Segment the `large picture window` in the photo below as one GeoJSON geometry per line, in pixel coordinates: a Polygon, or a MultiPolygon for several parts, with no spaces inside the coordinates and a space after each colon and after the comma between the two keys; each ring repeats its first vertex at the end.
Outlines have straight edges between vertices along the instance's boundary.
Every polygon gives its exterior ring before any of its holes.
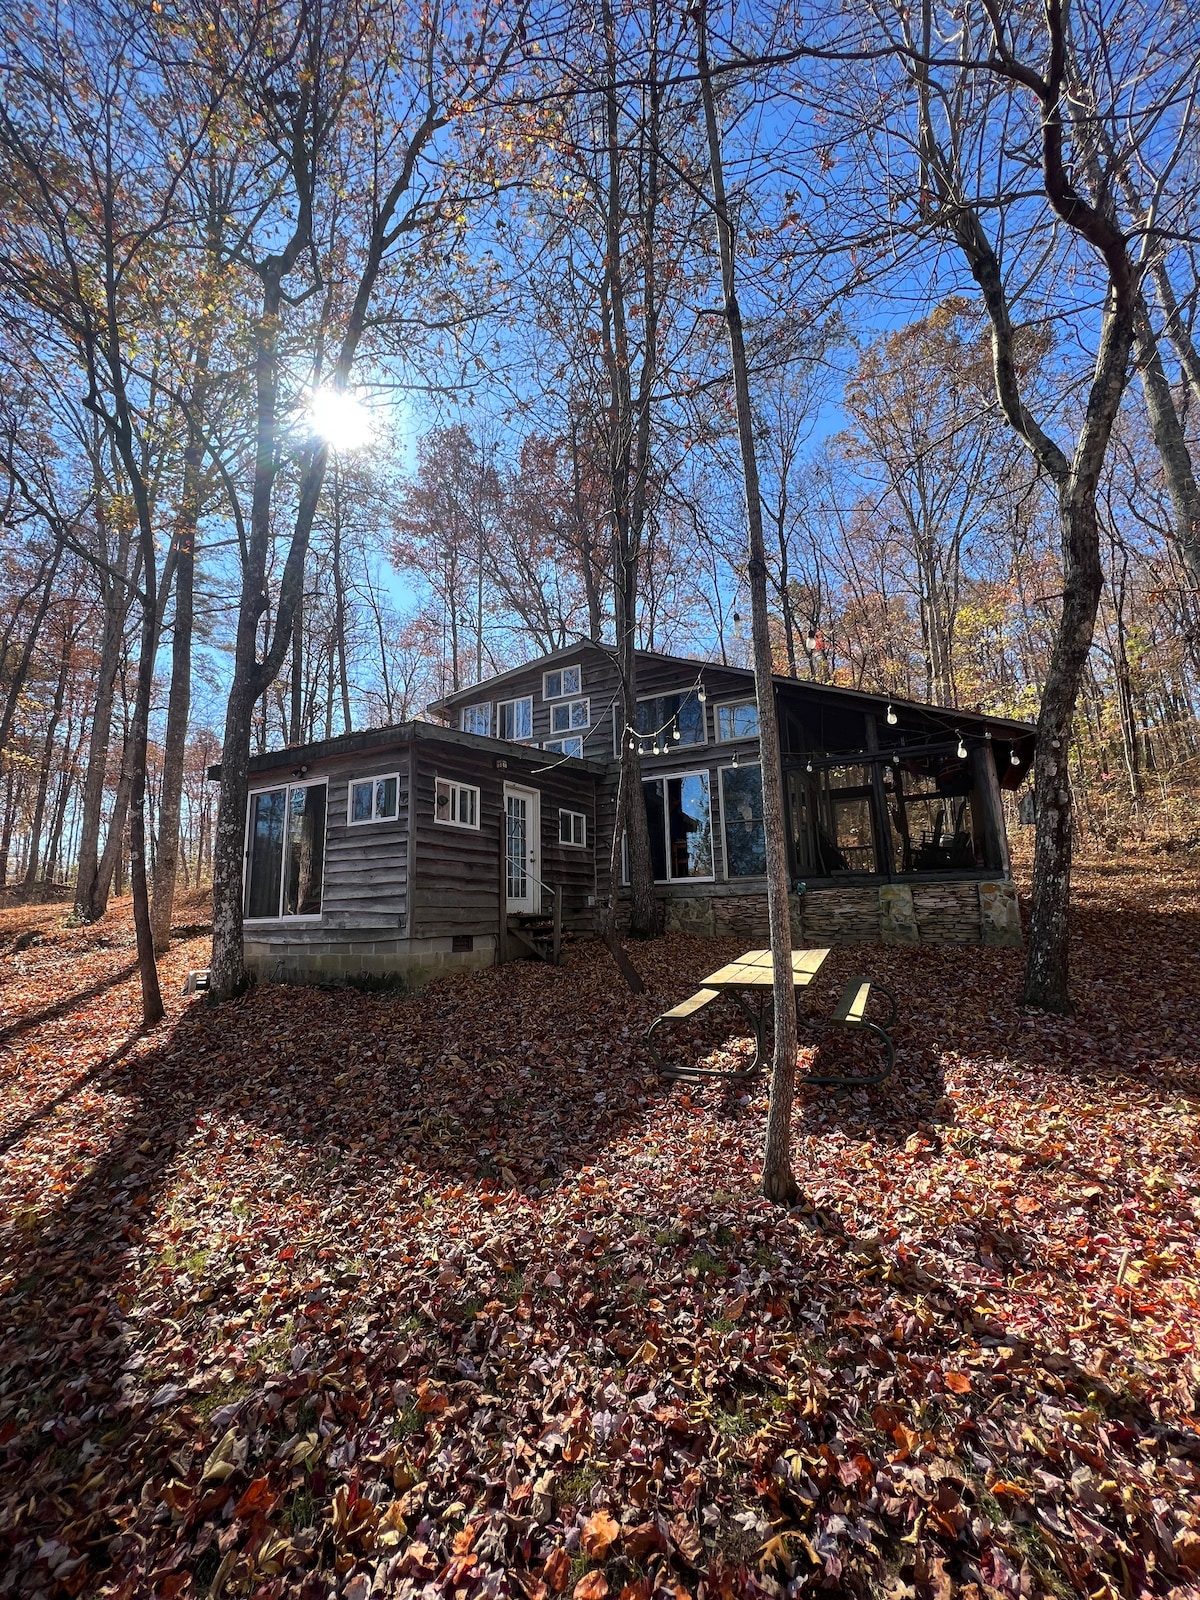
{"type": "Polygon", "coordinates": [[[246,919],[257,920],[287,916],[310,917],[320,916],[323,884],[327,787],[324,782],[299,786],[289,786],[250,795],[246,919]]]}
{"type": "Polygon", "coordinates": [[[649,829],[653,875],[656,881],[671,881],[713,877],[712,817],[709,778],[706,771],[646,781],[643,786],[649,829]]]}
{"type": "Polygon", "coordinates": [[[704,707],[693,691],[656,696],[639,700],[636,710],[636,731],[640,737],[668,748],[704,745],[706,740],[704,707]]]}
{"type": "Polygon", "coordinates": [[[764,876],[766,872],[766,861],[761,769],[757,764],[722,769],[720,776],[721,782],[726,868],[728,878],[764,876]]]}

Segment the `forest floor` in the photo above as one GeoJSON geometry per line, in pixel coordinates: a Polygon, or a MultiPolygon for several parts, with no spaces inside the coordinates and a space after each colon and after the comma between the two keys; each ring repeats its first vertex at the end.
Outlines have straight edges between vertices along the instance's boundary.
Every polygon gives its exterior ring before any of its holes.
{"type": "MultiPolygon", "coordinates": [[[[877,1090],[801,1089],[795,1112],[795,1163],[807,1204],[782,1212],[757,1196],[767,1094],[663,1086],[639,1044],[646,1024],[737,946],[675,937],[632,949],[648,991],[631,999],[599,945],[576,944],[562,970],[527,964],[447,980],[414,997],[260,986],[221,1008],[179,996],[184,972],[207,961],[204,938],[180,941],[163,964],[169,1021],[142,1037],[127,902],[94,928],[66,928],[62,905],[0,911],[0,1593],[23,1596],[386,1595],[732,1600],[813,1592],[895,1596],[1200,1595],[1200,855],[1193,851],[1079,869],[1072,1019],[1046,1018],[1018,1006],[1021,952],[981,949],[835,949],[814,995],[826,1007],[849,972],[875,973],[898,992],[897,1074],[877,1090]]],[[[717,1020],[700,1048],[724,1048],[717,1020]]]]}

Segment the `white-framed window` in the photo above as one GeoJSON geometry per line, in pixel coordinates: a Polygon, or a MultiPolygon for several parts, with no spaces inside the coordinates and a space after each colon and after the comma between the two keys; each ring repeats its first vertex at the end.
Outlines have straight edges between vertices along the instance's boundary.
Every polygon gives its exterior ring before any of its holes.
{"type": "Polygon", "coordinates": [[[766,874],[766,859],[761,766],[755,762],[720,769],[721,805],[727,878],[759,877],[766,874]]]}
{"type": "Polygon", "coordinates": [[[555,735],[588,728],[590,724],[590,702],[587,697],[553,704],[550,708],[550,732],[555,735]]]}
{"type": "Polygon", "coordinates": [[[742,739],[757,738],[760,732],[757,702],[752,699],[717,705],[715,709],[716,737],[718,741],[725,742],[742,739]]]}
{"type": "Polygon", "coordinates": [[[542,742],[542,749],[547,752],[583,759],[583,740],[581,736],[575,735],[542,742]]]}
{"type": "Polygon", "coordinates": [[[460,716],[460,725],[461,731],[484,736],[490,736],[492,729],[492,706],[490,702],[482,702],[463,707],[460,716]]]}
{"type": "Polygon", "coordinates": [[[478,830],[480,825],[480,791],[478,787],[451,780],[435,778],[435,821],[445,825],[478,830]]]}
{"type": "Polygon", "coordinates": [[[347,821],[350,826],[397,819],[398,814],[399,790],[399,778],[398,773],[350,781],[348,790],[347,821]]]}
{"type": "Polygon", "coordinates": [[[320,918],[321,910],[326,829],[327,780],[321,779],[305,783],[286,784],[250,793],[248,800],[245,902],[245,920],[254,921],[281,918],[320,918]]]}
{"type": "Polygon", "coordinates": [[[497,703],[497,734],[500,739],[509,741],[518,742],[530,740],[532,736],[532,696],[497,703]]]}
{"type": "Polygon", "coordinates": [[[543,675],[543,700],[549,701],[567,698],[579,694],[582,686],[582,671],[580,663],[547,672],[543,675]]]}
{"type": "Polygon", "coordinates": [[[586,848],[587,844],[587,821],[586,814],[564,809],[559,809],[559,832],[560,844],[586,848]]]}

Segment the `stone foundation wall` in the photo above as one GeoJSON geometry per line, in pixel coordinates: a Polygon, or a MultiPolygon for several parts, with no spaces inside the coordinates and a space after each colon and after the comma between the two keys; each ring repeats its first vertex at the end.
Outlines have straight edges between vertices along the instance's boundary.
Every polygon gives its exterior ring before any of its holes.
{"type": "MultiPolygon", "coordinates": [[[[791,898],[793,943],[817,947],[833,943],[978,944],[1019,947],[1023,943],[1016,888],[1010,881],[953,881],[814,888],[791,898]]],[[[708,895],[701,893],[683,894],[673,890],[662,893],[665,931],[705,936],[733,936],[764,945],[768,936],[767,901],[764,893],[708,895]]],[[[627,925],[627,904],[618,916],[619,925],[627,925]]]]}
{"type": "Polygon", "coordinates": [[[323,937],[247,936],[244,945],[247,968],[261,981],[293,983],[344,983],[355,977],[397,977],[407,988],[418,989],[434,978],[455,972],[490,967],[496,963],[496,935],[473,935],[471,951],[454,951],[450,937],[420,939],[371,937],[371,930],[357,930],[353,935],[325,929],[323,937]]]}

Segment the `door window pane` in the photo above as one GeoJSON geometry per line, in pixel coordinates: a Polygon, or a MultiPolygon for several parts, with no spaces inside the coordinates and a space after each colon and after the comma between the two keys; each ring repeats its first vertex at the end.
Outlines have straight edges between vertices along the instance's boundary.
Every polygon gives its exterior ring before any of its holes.
{"type": "Polygon", "coordinates": [[[766,871],[765,835],[763,820],[761,767],[746,766],[723,771],[722,784],[727,875],[731,877],[762,876],[766,871]]]}
{"type": "Polygon", "coordinates": [[[830,807],[833,826],[832,850],[828,870],[835,872],[846,871],[872,873],[876,872],[876,859],[872,820],[871,801],[865,797],[844,799],[833,798],[830,807]]]}
{"type": "Polygon", "coordinates": [[[290,790],[288,810],[287,869],[284,905],[284,915],[319,915],[321,908],[325,830],[326,787],[323,783],[290,790]]]}
{"type": "Polygon", "coordinates": [[[506,798],[507,840],[507,898],[518,900],[525,899],[528,894],[527,864],[528,842],[528,803],[524,796],[509,794],[506,798]]]}
{"type": "Polygon", "coordinates": [[[286,793],[284,789],[253,795],[251,803],[250,866],[246,916],[250,918],[277,917],[279,913],[286,793]]]}

